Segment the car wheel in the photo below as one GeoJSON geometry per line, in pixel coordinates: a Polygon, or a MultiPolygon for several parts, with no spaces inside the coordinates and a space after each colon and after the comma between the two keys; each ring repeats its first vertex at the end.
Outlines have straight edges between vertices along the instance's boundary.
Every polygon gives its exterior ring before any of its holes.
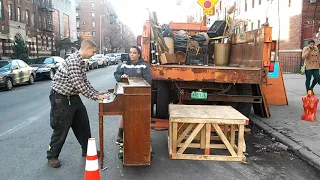
{"type": "Polygon", "coordinates": [[[29,78],[29,81],[28,82],[30,85],[34,83],[34,76],[31,74],[29,78]]]}
{"type": "Polygon", "coordinates": [[[53,80],[55,74],[54,73],[52,69],[50,72],[50,79],[53,80]]]}
{"type": "Polygon", "coordinates": [[[9,78],[7,78],[6,81],[5,85],[5,89],[8,91],[12,89],[13,88],[13,84],[11,79],[9,78]]]}

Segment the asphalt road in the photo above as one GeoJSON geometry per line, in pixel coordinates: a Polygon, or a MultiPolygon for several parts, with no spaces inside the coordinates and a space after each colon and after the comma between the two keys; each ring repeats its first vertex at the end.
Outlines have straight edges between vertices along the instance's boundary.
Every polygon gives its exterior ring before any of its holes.
{"type": "MultiPolygon", "coordinates": [[[[320,179],[320,173],[312,168],[292,154],[282,149],[282,145],[279,145],[271,140],[256,128],[252,126],[252,131],[251,135],[246,135],[247,153],[247,163],[200,161],[169,160],[168,156],[166,131],[152,131],[152,143],[155,156],[152,161],[152,165],[148,167],[123,167],[117,157],[117,147],[115,143],[119,121],[118,117],[106,117],[105,130],[105,165],[109,168],[101,172],[101,179],[116,180],[147,180],[152,179],[159,180],[166,179],[175,180],[182,179],[186,180],[197,179],[233,180],[237,179],[242,180],[281,180],[285,179],[292,180],[315,180],[320,179]]],[[[63,165],[58,169],[54,169],[48,166],[46,158],[46,151],[52,131],[49,125],[49,112],[50,106],[48,96],[50,89],[51,81],[39,81],[32,85],[25,85],[16,87],[11,91],[0,91],[0,179],[13,180],[79,180],[83,178],[85,163],[85,158],[81,157],[81,149],[71,129],[60,157],[63,165]]],[[[88,77],[94,87],[98,90],[104,90],[114,87],[115,81],[113,77],[114,67],[107,67],[88,72],[88,77]]],[[[88,111],[91,122],[92,135],[98,139],[98,107],[97,103],[82,97],[88,111]]]]}

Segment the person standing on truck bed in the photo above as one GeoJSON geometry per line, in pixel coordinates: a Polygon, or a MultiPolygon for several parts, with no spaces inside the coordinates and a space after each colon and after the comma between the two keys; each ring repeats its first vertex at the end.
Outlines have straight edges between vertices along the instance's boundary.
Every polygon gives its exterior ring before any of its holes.
{"type": "MultiPolygon", "coordinates": [[[[152,76],[151,78],[151,73],[149,65],[143,60],[141,56],[141,52],[140,48],[136,46],[131,46],[129,54],[129,58],[125,64],[121,64],[119,65],[114,73],[114,76],[117,82],[122,82],[124,78],[125,79],[129,77],[143,77],[151,86],[152,76]]],[[[123,120],[121,120],[117,138],[117,143],[122,143],[123,141],[123,120]]]]}
{"type": "Polygon", "coordinates": [[[91,138],[91,133],[87,111],[79,96],[80,93],[88,99],[97,100],[102,100],[108,98],[105,94],[106,92],[99,92],[93,88],[87,78],[83,64],[83,59],[88,59],[96,53],[96,44],[90,40],[86,40],[82,42],[80,50],[72,54],[65,60],[58,69],[52,81],[52,88],[49,97],[51,105],[50,118],[50,125],[53,130],[50,143],[47,152],[47,157],[49,165],[54,168],[57,168],[61,166],[58,158],[69,131],[70,127],[71,127],[82,149],[82,156],[85,157],[87,152],[88,139],[91,138]]]}
{"type": "Polygon", "coordinates": [[[319,50],[316,45],[315,47],[315,42],[314,40],[310,40],[308,43],[308,46],[304,47],[302,53],[302,59],[304,59],[306,63],[305,71],[306,77],[305,86],[306,84],[306,91],[311,90],[313,91],[313,89],[317,83],[320,84],[319,79],[319,70],[320,66],[319,55],[319,50]],[[313,75],[313,80],[311,86],[310,85],[311,79],[313,75]]]}

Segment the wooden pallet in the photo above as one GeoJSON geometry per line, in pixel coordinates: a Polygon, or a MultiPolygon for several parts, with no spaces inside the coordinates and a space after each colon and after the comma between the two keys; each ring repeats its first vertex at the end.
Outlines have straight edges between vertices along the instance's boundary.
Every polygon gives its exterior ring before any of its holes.
{"type": "Polygon", "coordinates": [[[168,140],[169,158],[172,159],[206,160],[227,161],[245,161],[245,157],[243,153],[245,151],[244,126],[248,124],[248,118],[230,106],[215,106],[193,105],[176,105],[170,104],[169,107],[170,116],[169,123],[168,140]],[[185,153],[187,148],[197,148],[205,150],[202,154],[189,154],[185,153]],[[223,155],[217,155],[211,154],[211,149],[223,149],[227,150],[227,154],[223,155]],[[215,136],[213,136],[212,129],[214,128],[215,136]],[[183,125],[178,126],[179,122],[183,125]],[[237,133],[238,137],[236,140],[236,134],[237,133]],[[224,124],[224,128],[220,127],[224,124]],[[221,143],[216,143],[217,140],[221,143]]]}

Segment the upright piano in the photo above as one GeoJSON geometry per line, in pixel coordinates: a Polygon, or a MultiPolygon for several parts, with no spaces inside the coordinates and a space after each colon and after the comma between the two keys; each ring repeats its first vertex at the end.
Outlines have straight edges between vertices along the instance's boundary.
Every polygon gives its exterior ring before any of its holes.
{"type": "Polygon", "coordinates": [[[123,149],[123,165],[128,166],[143,166],[151,164],[151,137],[150,133],[151,129],[150,125],[151,115],[151,88],[150,84],[140,77],[130,77],[127,82],[116,83],[115,89],[109,89],[109,99],[99,103],[99,129],[100,151],[100,165],[103,169],[104,159],[104,131],[103,127],[104,121],[104,116],[116,115],[120,115],[124,122],[123,149]]]}

